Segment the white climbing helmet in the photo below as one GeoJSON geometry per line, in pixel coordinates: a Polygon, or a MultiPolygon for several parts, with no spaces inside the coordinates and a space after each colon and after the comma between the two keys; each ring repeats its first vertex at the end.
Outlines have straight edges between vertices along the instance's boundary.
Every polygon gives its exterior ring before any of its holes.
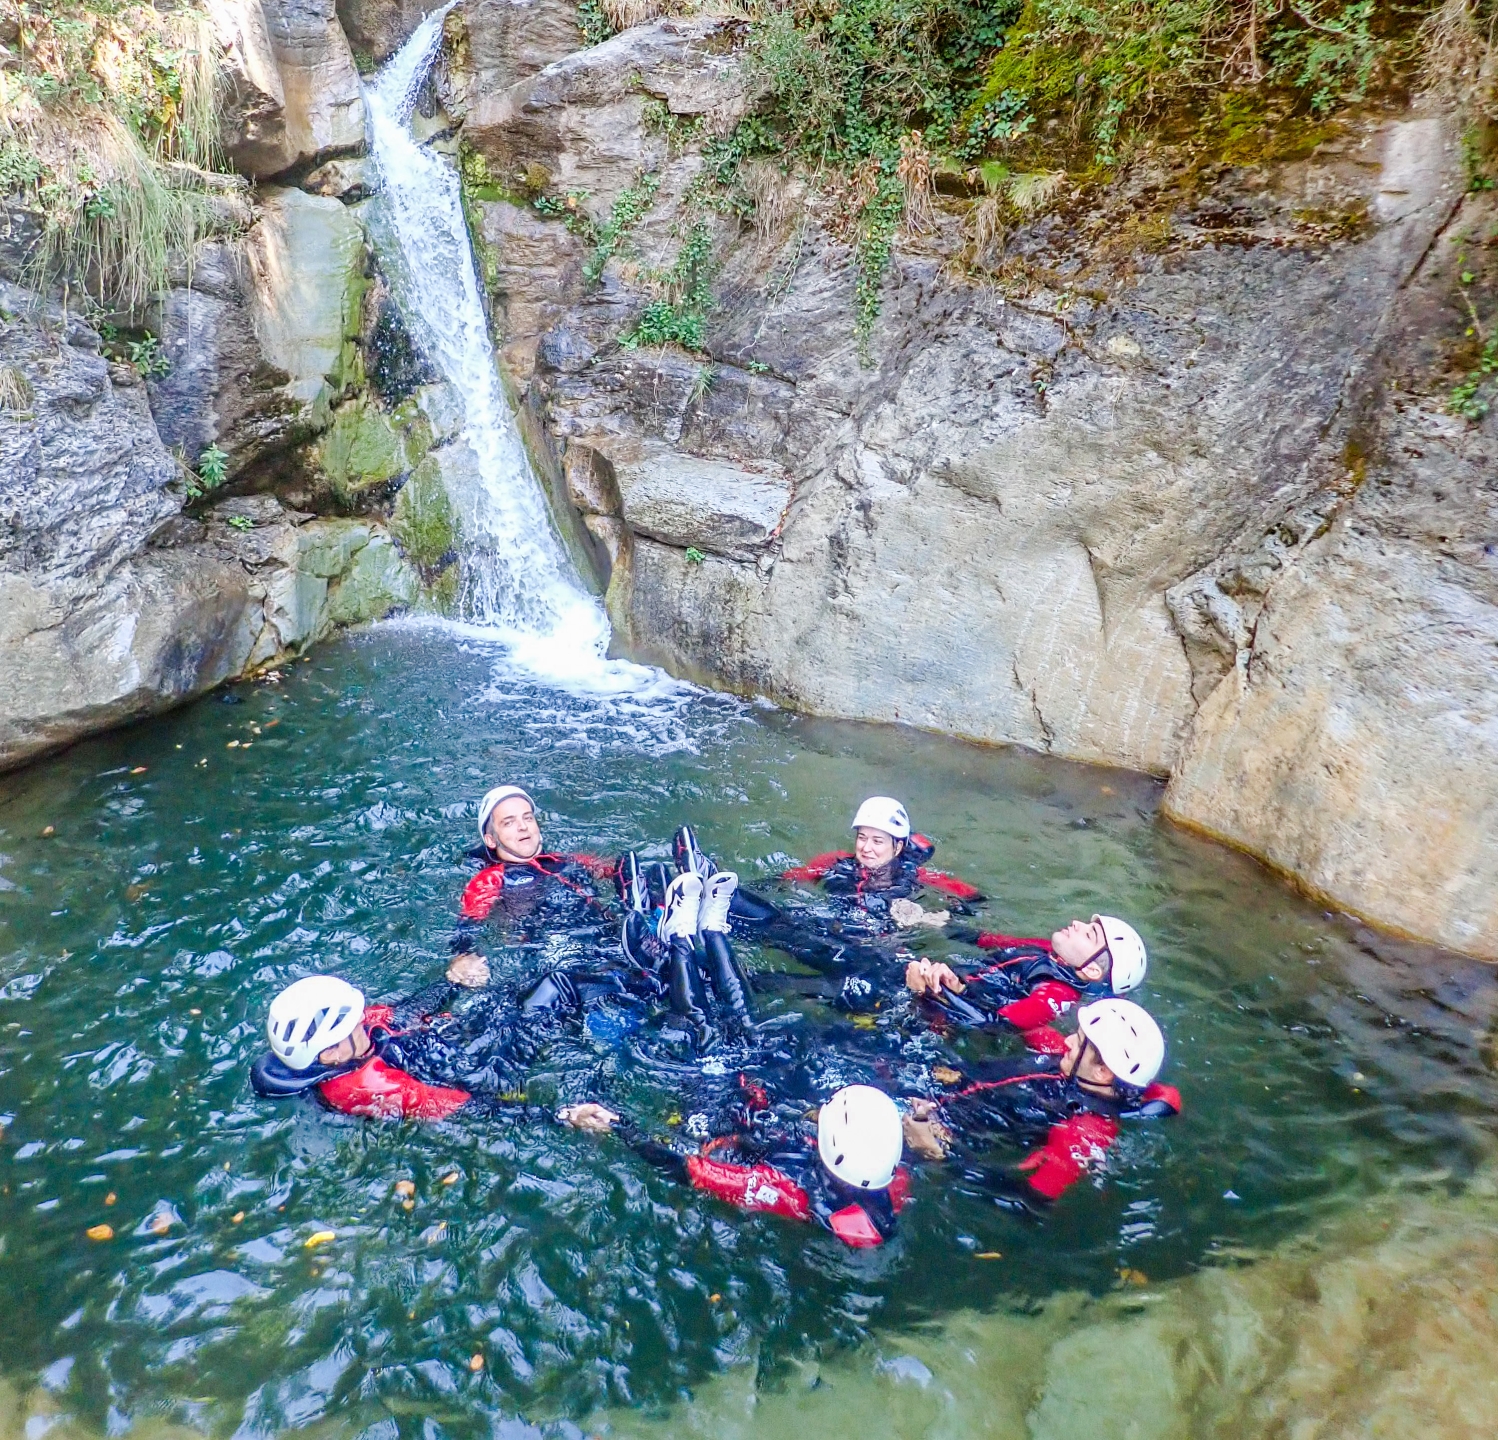
{"type": "Polygon", "coordinates": [[[534,801],[524,789],[514,785],[502,785],[492,789],[485,794],[480,803],[478,813],[478,826],[480,838],[487,846],[488,841],[486,831],[487,822],[495,808],[507,799],[519,797],[524,799],[534,809],[534,801]]]}
{"type": "Polygon", "coordinates": [[[850,1085],[839,1090],[821,1107],[818,1124],[818,1151],[823,1164],[838,1179],[855,1188],[873,1190],[886,1188],[891,1182],[903,1150],[903,1132],[899,1110],[888,1094],[868,1085],[850,1085]]]}
{"type": "Polygon", "coordinates": [[[874,796],[865,800],[858,809],[851,827],[854,831],[865,827],[879,830],[898,840],[907,839],[912,832],[906,808],[898,801],[888,796],[874,796]]]}
{"type": "Polygon", "coordinates": [[[1145,1088],[1154,1081],[1162,1067],[1165,1051],[1164,1038],[1156,1022],[1143,1008],[1131,1001],[1103,998],[1078,1009],[1078,1029],[1095,1047],[1102,1061],[1120,1082],[1135,1088],[1145,1088]]]}
{"type": "Polygon", "coordinates": [[[1115,995],[1124,995],[1143,983],[1147,969],[1147,952],[1141,937],[1131,925],[1115,916],[1095,915],[1092,920],[1102,926],[1111,960],[1110,977],[1111,988],[1115,995]]]}
{"type": "Polygon", "coordinates": [[[272,1051],[290,1070],[299,1071],[310,1067],[322,1051],[349,1037],[363,1018],[365,1001],[362,993],[348,982],[333,976],[319,975],[298,980],[284,990],[272,1001],[267,1021],[267,1033],[272,1051]]]}

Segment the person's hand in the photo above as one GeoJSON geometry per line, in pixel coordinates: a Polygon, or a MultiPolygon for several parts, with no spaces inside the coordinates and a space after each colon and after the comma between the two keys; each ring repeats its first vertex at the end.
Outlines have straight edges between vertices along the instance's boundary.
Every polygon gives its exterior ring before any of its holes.
{"type": "Polygon", "coordinates": [[[953,969],[944,963],[931,961],[924,957],[907,964],[905,978],[906,987],[917,996],[938,996],[943,989],[960,994],[965,990],[965,985],[953,969]]]}
{"type": "Polygon", "coordinates": [[[918,1101],[913,1103],[908,1112],[902,1116],[902,1130],[905,1147],[913,1154],[923,1159],[937,1161],[944,1159],[950,1151],[953,1136],[949,1128],[936,1118],[936,1104],[931,1101],[918,1101]]]}
{"type": "Polygon", "coordinates": [[[455,956],[447,967],[446,978],[450,983],[467,988],[480,988],[489,984],[490,974],[488,962],[483,956],[473,953],[455,956]]]}
{"type": "Polygon", "coordinates": [[[601,1134],[609,1132],[620,1119],[618,1114],[595,1102],[586,1102],[563,1107],[558,1113],[558,1119],[564,1124],[588,1133],[601,1134]]]}

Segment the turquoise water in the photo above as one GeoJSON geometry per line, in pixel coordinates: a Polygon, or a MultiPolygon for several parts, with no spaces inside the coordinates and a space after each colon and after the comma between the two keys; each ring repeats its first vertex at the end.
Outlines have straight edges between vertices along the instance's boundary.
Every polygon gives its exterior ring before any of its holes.
{"type": "MultiPolygon", "coordinates": [[[[1485,1060],[1494,989],[1486,968],[1377,938],[1306,903],[1247,861],[1163,825],[1154,781],[886,728],[815,721],[684,690],[636,702],[572,699],[508,671],[490,648],[439,629],[385,627],[335,643],[266,682],[89,743],[0,782],[0,1292],[8,1316],[0,1375],[24,1390],[40,1379],[83,1425],[116,1433],[151,1417],[216,1435],[267,1435],[329,1421],[339,1433],[490,1435],[500,1416],[561,1423],[617,1406],[670,1407],[713,1374],[747,1365],[769,1386],[790,1367],[962,1309],[1026,1311],[1061,1291],[1108,1291],[1124,1268],[1159,1280],[1271,1246],[1409,1176],[1438,1174],[1454,1189],[1489,1150],[1497,1086],[1485,1060]],[[751,881],[844,841],[851,808],[866,792],[895,792],[940,845],[937,862],[985,888],[988,924],[1030,934],[1104,907],[1131,917],[1152,945],[1148,1003],[1170,1041],[1167,1076],[1186,1097],[1182,1118],[1129,1132],[1096,1186],[1081,1186],[1040,1223],[1012,1216],[944,1171],[922,1172],[896,1244],[852,1253],[818,1231],[770,1218],[744,1218],[672,1186],[618,1144],[547,1129],[377,1125],[255,1099],[246,1083],[269,997],[296,975],[334,968],[379,997],[434,979],[444,961],[479,792],[511,778],[528,785],[545,815],[548,845],[611,853],[693,822],[707,847],[751,881]],[[418,1186],[410,1212],[392,1192],[403,1177],[418,1186]]],[[[544,1058],[532,1087],[538,1100],[570,1096],[618,1058],[604,1039],[544,1058]]],[[[919,1032],[894,1015],[881,1033],[837,1033],[895,1051],[919,1032]]],[[[495,957],[510,974],[537,963],[527,952],[495,957]]],[[[767,995],[767,1016],[801,1003],[767,995]]]]}

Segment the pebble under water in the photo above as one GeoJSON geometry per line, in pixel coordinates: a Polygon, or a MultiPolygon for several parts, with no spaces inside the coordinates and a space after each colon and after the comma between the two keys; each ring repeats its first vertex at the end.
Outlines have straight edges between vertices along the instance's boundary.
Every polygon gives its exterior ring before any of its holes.
{"type": "MultiPolygon", "coordinates": [[[[788,1368],[961,1312],[1031,1313],[1060,1292],[1103,1293],[1136,1275],[1162,1281],[1272,1246],[1417,1174],[1458,1189],[1490,1152],[1497,1087],[1487,1061],[1494,986],[1485,966],[1382,939],[1308,904],[1250,862],[1158,820],[1159,785],[1141,777],[887,728],[813,720],[668,685],[636,700],[574,698],[516,675],[490,646],[437,627],[388,625],[336,642],[282,672],[0,779],[0,1383],[49,1391],[52,1411],[95,1433],[169,1421],[212,1436],[265,1436],[315,1425],[322,1433],[475,1437],[507,1433],[515,1418],[559,1430],[621,1408],[672,1409],[721,1371],[773,1387],[788,1368]],[[941,1169],[920,1170],[895,1244],[851,1252],[820,1230],[769,1217],[744,1217],[666,1181],[618,1143],[548,1128],[375,1124],[254,1097],[247,1083],[270,997],[297,975],[334,968],[377,998],[413,990],[441,973],[483,789],[512,778],[528,785],[543,813],[548,847],[611,853],[643,842],[658,856],[681,821],[748,884],[845,841],[849,814],[867,792],[894,792],[939,845],[935,862],[983,887],[989,926],[1029,934],[1104,908],[1131,918],[1152,947],[1145,1001],[1165,1030],[1182,1117],[1129,1129],[1094,1186],[1080,1185],[1041,1221],[1009,1214],[941,1169]],[[393,1192],[399,1179],[416,1182],[413,1209],[393,1192]]],[[[625,1060],[607,1032],[542,1060],[531,1097],[554,1103],[625,1060]]],[[[833,1036],[896,1048],[920,1029],[898,1006],[872,1035],[835,1021],[833,1036]]],[[[760,1011],[810,1028],[828,1017],[796,996],[767,994],[760,1011]]],[[[540,955],[495,956],[502,973],[519,974],[540,955]]],[[[748,948],[752,968],[786,963],[748,948]]]]}

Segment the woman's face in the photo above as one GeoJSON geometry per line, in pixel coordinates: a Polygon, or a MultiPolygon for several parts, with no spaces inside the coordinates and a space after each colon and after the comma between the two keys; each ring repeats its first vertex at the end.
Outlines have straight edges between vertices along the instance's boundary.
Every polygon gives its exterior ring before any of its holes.
{"type": "Polygon", "coordinates": [[[865,869],[872,870],[882,869],[893,861],[898,853],[897,842],[886,832],[865,826],[857,829],[855,836],[855,856],[859,865],[865,869]]]}

